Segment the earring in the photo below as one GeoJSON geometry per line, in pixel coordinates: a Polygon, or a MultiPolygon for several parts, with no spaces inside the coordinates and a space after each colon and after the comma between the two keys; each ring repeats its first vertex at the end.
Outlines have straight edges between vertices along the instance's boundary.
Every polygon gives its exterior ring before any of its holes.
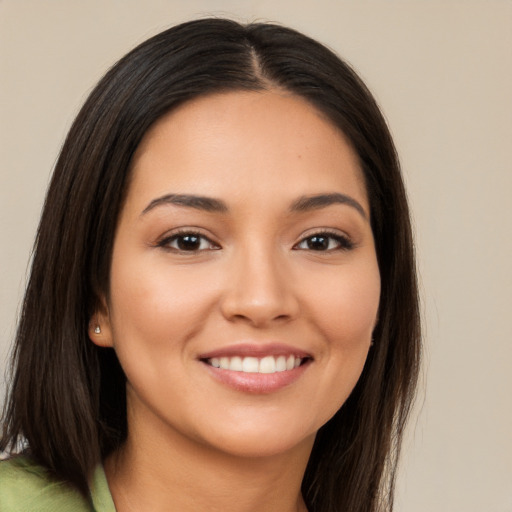
{"type": "Polygon", "coordinates": [[[101,333],[101,329],[99,325],[97,325],[94,329],[94,333],[96,334],[100,334],[101,333]]]}

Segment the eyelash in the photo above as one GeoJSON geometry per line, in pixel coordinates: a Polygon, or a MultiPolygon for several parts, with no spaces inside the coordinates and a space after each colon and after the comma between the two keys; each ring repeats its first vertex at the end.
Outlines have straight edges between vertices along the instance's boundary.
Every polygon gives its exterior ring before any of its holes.
{"type": "MultiPolygon", "coordinates": [[[[201,232],[188,229],[183,229],[172,234],[159,241],[156,245],[167,250],[182,253],[195,253],[202,252],[206,250],[218,250],[220,247],[203,234],[201,232]],[[171,246],[172,243],[182,241],[188,237],[198,239],[199,247],[187,249],[171,246]],[[209,246],[201,248],[201,246],[205,241],[209,246]]],[[[309,235],[293,246],[293,250],[309,250],[313,252],[323,252],[348,251],[353,249],[355,245],[347,236],[327,230],[323,230],[309,235]],[[307,244],[315,238],[327,240],[327,248],[315,249],[309,247],[301,247],[302,244],[307,244]],[[337,247],[330,247],[333,240],[337,247]]]]}
{"type": "Polygon", "coordinates": [[[173,234],[164,238],[157,243],[157,246],[167,250],[183,253],[188,253],[201,252],[205,250],[215,250],[220,249],[220,247],[203,234],[200,232],[188,229],[184,229],[173,233],[173,234]],[[188,237],[193,237],[199,239],[199,243],[200,245],[198,249],[186,249],[170,246],[173,242],[185,239],[188,237]],[[210,247],[204,248],[200,247],[203,242],[207,242],[210,247]]]}
{"type": "Polygon", "coordinates": [[[309,250],[315,252],[323,252],[346,251],[352,250],[355,246],[355,245],[348,237],[337,232],[322,230],[304,237],[300,242],[292,248],[296,250],[309,250]],[[302,248],[300,245],[307,243],[315,238],[324,239],[328,239],[328,247],[325,249],[318,250],[307,247],[302,248]],[[333,239],[337,245],[336,247],[329,247],[333,239]]]}

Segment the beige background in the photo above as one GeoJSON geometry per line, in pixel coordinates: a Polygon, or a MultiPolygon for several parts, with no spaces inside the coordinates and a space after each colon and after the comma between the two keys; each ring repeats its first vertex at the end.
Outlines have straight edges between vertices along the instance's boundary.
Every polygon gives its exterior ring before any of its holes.
{"type": "Polygon", "coordinates": [[[388,119],[400,153],[414,213],[422,286],[426,350],[422,394],[407,442],[398,485],[398,512],[512,512],[512,314],[512,163],[512,1],[454,1],[232,0],[89,0],[85,2],[66,0],[0,0],[0,362],[5,359],[13,334],[16,313],[24,285],[29,253],[49,175],[68,127],[84,97],[107,67],[134,45],[170,25],[208,13],[225,14],[241,20],[269,20],[291,25],[328,44],[355,66],[377,97],[388,119]]]}

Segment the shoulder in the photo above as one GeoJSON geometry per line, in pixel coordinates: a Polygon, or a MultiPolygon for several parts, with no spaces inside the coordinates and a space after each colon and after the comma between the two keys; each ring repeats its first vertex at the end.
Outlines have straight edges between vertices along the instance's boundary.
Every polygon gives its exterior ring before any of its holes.
{"type": "Polygon", "coordinates": [[[87,502],[79,492],[69,485],[52,479],[44,468],[32,462],[28,458],[19,456],[0,462],[0,511],[5,512],[47,512],[61,510],[68,512],[88,512],[92,510],[87,502]]]}

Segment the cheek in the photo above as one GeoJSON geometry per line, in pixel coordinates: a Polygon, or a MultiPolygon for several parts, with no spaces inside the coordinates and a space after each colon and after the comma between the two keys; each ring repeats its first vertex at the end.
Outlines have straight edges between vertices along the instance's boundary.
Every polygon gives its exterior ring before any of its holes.
{"type": "Polygon", "coordinates": [[[323,280],[324,286],[314,288],[311,282],[309,288],[316,291],[311,297],[309,315],[325,342],[319,358],[323,369],[315,392],[318,403],[323,403],[319,418],[315,418],[316,424],[324,424],[336,413],[349,396],[360,377],[367,357],[373,329],[377,319],[380,295],[380,276],[376,262],[346,272],[342,269],[328,280],[323,280]]]}
{"type": "Polygon", "coordinates": [[[152,359],[156,362],[167,353],[175,354],[186,349],[185,341],[191,338],[201,327],[205,311],[211,303],[215,294],[215,283],[203,280],[197,271],[193,274],[182,268],[173,268],[156,258],[142,264],[136,261],[131,262],[124,259],[123,264],[113,269],[111,279],[112,284],[111,309],[110,314],[115,348],[121,358],[141,361],[152,359]]]}
{"type": "Polygon", "coordinates": [[[313,310],[314,319],[328,341],[331,350],[357,350],[360,346],[367,347],[377,318],[380,296],[380,276],[376,262],[371,265],[366,265],[357,272],[348,272],[340,271],[340,275],[325,279],[322,287],[310,285],[309,289],[314,291],[314,295],[310,303],[313,310]]]}

